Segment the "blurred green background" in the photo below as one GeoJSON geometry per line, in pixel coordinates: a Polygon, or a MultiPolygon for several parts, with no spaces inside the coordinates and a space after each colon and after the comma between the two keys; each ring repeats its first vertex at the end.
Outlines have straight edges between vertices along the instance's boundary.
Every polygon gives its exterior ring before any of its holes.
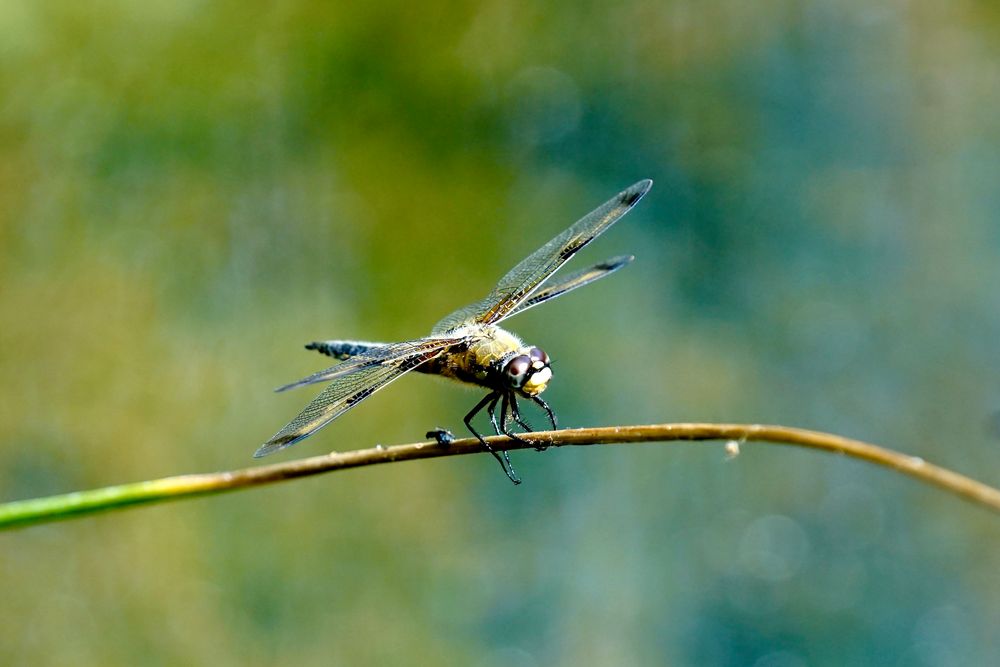
{"type": "MultiPolygon", "coordinates": [[[[248,466],[251,453],[317,393],[310,388],[276,396],[270,389],[325,366],[301,344],[319,338],[403,339],[423,335],[442,314],[484,295],[505,270],[592,208],[639,178],[654,178],[653,191],[631,214],[572,263],[574,269],[622,252],[638,255],[626,272],[511,321],[510,328],[551,353],[557,375],[546,396],[568,426],[708,420],[785,423],[870,439],[1000,484],[1000,348],[1000,4],[986,0],[931,1],[522,3],[124,2],[0,2],[0,501],[175,474],[248,466]]],[[[221,497],[131,511],[0,535],[0,665],[214,664],[711,665],[984,665],[1000,656],[1000,525],[996,516],[911,480],[852,461],[783,447],[750,446],[728,463],[721,444],[595,448],[513,454],[525,484],[515,489],[487,455],[363,469],[221,497]]],[[[412,441],[433,425],[456,429],[479,394],[422,375],[400,381],[284,457],[412,441]]]]}

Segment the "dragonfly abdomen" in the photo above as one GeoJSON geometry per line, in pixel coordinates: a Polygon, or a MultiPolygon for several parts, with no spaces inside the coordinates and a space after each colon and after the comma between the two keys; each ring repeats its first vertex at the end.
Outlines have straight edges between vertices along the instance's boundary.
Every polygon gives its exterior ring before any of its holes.
{"type": "Polygon", "coordinates": [[[372,342],[366,341],[342,340],[330,340],[328,341],[315,341],[305,345],[305,349],[315,350],[323,354],[342,361],[367,352],[374,348],[385,346],[385,343],[372,342]]]}

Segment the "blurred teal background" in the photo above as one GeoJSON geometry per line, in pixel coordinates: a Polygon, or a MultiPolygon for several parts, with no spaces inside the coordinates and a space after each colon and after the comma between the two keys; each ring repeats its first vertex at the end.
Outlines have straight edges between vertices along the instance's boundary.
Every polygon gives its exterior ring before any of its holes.
{"type": "MultiPolygon", "coordinates": [[[[1000,485],[1000,434],[989,423],[1000,407],[1000,7],[987,0],[930,1],[522,3],[118,2],[4,1],[0,9],[0,501],[175,474],[248,466],[251,453],[316,394],[310,389],[276,395],[270,389],[324,367],[302,344],[318,338],[404,339],[422,335],[446,312],[484,295],[504,271],[586,212],[639,178],[654,178],[654,190],[632,213],[573,262],[574,269],[622,252],[638,255],[627,271],[509,322],[510,328],[551,353],[556,374],[547,397],[568,426],[708,420],[784,423],[871,439],[1000,485]]],[[[362,469],[218,498],[159,506],[0,535],[0,665],[212,664],[711,665],[985,665],[1000,656],[1000,524],[997,517],[926,486],[857,462],[783,447],[751,446],[727,463],[721,443],[515,453],[525,484],[515,489],[487,455],[362,469]]],[[[455,429],[480,394],[418,375],[398,382],[284,457],[413,441],[434,425],[455,429]]]]}

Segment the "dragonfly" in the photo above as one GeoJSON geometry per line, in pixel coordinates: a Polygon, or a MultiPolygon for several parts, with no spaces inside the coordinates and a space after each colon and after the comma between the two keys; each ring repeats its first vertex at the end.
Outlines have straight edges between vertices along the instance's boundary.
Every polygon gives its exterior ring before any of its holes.
{"type": "MultiPolygon", "coordinates": [[[[523,399],[538,405],[545,413],[554,430],[558,428],[555,412],[540,396],[553,377],[550,357],[539,347],[524,344],[520,338],[498,326],[504,320],[616,272],[633,261],[632,255],[616,256],[546,285],[546,281],[566,262],[633,208],[653,185],[648,178],[633,184],[573,224],[511,269],[485,298],[451,313],[438,322],[427,337],[393,343],[346,340],[315,341],[304,346],[341,361],[335,365],[276,389],[282,391],[322,382],[331,383],[292,420],[255,451],[254,458],[263,457],[300,442],[410,371],[440,376],[485,389],[487,393],[462,420],[471,433],[499,463],[512,483],[521,483],[505,449],[500,456],[473,425],[472,420],[485,408],[495,433],[529,445],[511,426],[511,422],[528,432],[533,430],[522,417],[518,400],[523,399]]],[[[440,429],[427,433],[444,445],[452,439],[450,432],[440,429]]]]}

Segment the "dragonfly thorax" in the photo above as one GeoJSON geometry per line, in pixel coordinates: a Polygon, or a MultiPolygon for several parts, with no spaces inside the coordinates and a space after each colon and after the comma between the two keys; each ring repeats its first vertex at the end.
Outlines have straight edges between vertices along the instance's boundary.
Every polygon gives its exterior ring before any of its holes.
{"type": "Polygon", "coordinates": [[[471,325],[455,329],[452,333],[465,339],[464,345],[458,347],[431,363],[417,369],[422,372],[433,373],[496,390],[513,391],[527,397],[537,396],[545,389],[552,376],[548,355],[538,347],[526,345],[515,335],[499,327],[491,326],[471,325]]]}

